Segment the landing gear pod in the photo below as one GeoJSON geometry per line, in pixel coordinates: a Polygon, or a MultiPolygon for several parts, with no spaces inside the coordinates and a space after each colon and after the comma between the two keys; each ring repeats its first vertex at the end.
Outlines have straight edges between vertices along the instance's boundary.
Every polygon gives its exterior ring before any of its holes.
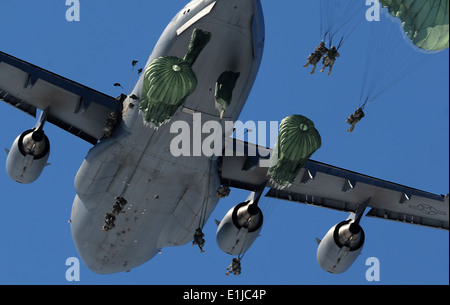
{"type": "Polygon", "coordinates": [[[50,151],[50,144],[49,140],[42,129],[32,129],[24,132],[16,138],[8,154],[6,162],[6,170],[10,178],[20,183],[27,184],[34,182],[39,177],[47,163],[50,151]]]}

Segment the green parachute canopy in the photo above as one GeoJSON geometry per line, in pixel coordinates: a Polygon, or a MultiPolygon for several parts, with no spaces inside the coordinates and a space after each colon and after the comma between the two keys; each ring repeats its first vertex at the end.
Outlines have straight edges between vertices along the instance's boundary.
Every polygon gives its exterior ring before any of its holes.
{"type": "Polygon", "coordinates": [[[216,83],[215,91],[215,95],[214,97],[218,107],[220,110],[220,118],[222,118],[224,112],[230,104],[232,99],[232,93],[236,84],[238,78],[239,78],[240,74],[239,72],[235,73],[230,71],[224,71],[219,77],[216,83]]]}
{"type": "Polygon", "coordinates": [[[156,58],[147,68],[144,75],[144,91],[145,95],[140,104],[140,108],[144,113],[144,119],[148,122],[153,122],[157,127],[166,120],[171,118],[186,96],[190,95],[195,89],[197,85],[197,79],[188,62],[177,57],[169,56],[156,58]]]}
{"type": "Polygon", "coordinates": [[[380,0],[380,3],[389,10],[390,14],[401,19],[405,32],[415,45],[425,50],[436,51],[445,49],[449,47],[449,0],[380,0]]]}
{"type": "Polygon", "coordinates": [[[199,29],[194,29],[192,33],[190,42],[187,53],[183,59],[173,56],[165,56],[157,58],[149,64],[144,73],[143,95],[139,107],[143,112],[145,121],[151,122],[158,127],[173,116],[178,108],[184,101],[186,97],[193,93],[197,85],[197,78],[192,69],[192,66],[203,49],[209,41],[211,36],[209,32],[203,31],[199,29]]]}
{"type": "Polygon", "coordinates": [[[273,180],[281,186],[285,186],[293,182],[301,169],[315,151],[321,147],[321,138],[312,121],[301,115],[292,115],[282,119],[279,129],[278,139],[271,157],[271,166],[269,169],[269,174],[273,180]]]}

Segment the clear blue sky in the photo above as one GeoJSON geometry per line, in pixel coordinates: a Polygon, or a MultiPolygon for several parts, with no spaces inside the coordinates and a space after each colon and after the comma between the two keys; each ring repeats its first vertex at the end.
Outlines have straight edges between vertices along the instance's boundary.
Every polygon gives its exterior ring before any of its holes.
{"type": "MultiPolygon", "coordinates": [[[[366,108],[366,116],[351,134],[347,132],[346,117],[358,107],[370,36],[366,22],[361,23],[346,41],[331,76],[324,73],[311,76],[308,69],[302,68],[306,58],[320,40],[320,22],[319,1],[263,0],[266,26],[266,44],[262,65],[253,90],[240,117],[241,121],[254,120],[279,121],[288,115],[299,113],[313,120],[322,137],[322,147],[312,156],[315,160],[434,193],[445,194],[449,191],[449,57],[448,50],[435,55],[410,71],[407,76],[366,108]]],[[[220,251],[215,241],[215,218],[220,220],[231,207],[247,198],[248,193],[233,189],[230,197],[221,201],[205,227],[206,241],[205,254],[190,245],[165,249],[152,260],[130,272],[105,276],[92,273],[82,263],[80,284],[383,284],[449,284],[449,234],[445,231],[363,217],[362,224],[366,234],[366,243],[361,255],[346,273],[339,275],[327,274],[316,263],[316,237],[322,238],[331,226],[347,218],[346,213],[277,200],[261,199],[261,206],[265,214],[265,223],[260,236],[244,257],[241,276],[224,276],[232,257],[220,251]],[[366,260],[369,256],[380,259],[381,282],[370,283],[365,280],[366,260]]],[[[68,23],[65,18],[66,7],[63,0],[31,1],[2,1],[2,36],[0,50],[115,97],[122,91],[112,85],[118,81],[128,88],[132,59],[144,64],[167,23],[188,2],[183,0],[161,1],[91,1],[81,0],[81,22],[68,23]]],[[[30,185],[20,185],[10,180],[5,171],[5,153],[0,164],[0,230],[2,234],[0,246],[0,284],[72,284],[65,281],[66,258],[79,256],[73,243],[68,222],[75,193],[73,185],[74,176],[91,145],[53,126],[45,125],[52,147],[48,166],[38,181],[30,185]]],[[[35,119],[1,102],[0,148],[9,148],[17,135],[35,125],[35,119]]]]}

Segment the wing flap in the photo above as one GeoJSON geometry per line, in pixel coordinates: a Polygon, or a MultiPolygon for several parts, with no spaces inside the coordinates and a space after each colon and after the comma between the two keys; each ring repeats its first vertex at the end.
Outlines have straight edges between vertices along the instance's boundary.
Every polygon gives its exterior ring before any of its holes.
{"type": "Polygon", "coordinates": [[[50,106],[47,121],[93,144],[94,144],[105,135],[103,129],[111,113],[121,113],[121,104],[116,99],[38,67],[4,53],[0,52],[0,99],[21,110],[35,117],[37,108],[43,110],[50,106]]]}

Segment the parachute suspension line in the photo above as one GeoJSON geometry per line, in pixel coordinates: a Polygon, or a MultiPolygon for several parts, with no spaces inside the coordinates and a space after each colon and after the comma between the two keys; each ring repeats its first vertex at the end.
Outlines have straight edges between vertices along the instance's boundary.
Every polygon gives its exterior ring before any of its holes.
{"type": "Polygon", "coordinates": [[[369,45],[369,50],[366,61],[366,71],[363,84],[361,96],[361,101],[365,101],[367,104],[367,100],[372,101],[380,89],[384,87],[383,83],[387,83],[390,78],[390,75],[398,69],[399,60],[397,51],[401,45],[401,42],[395,40],[396,29],[390,29],[387,26],[385,18],[378,22],[373,22],[369,25],[371,26],[369,45]]]}
{"type": "Polygon", "coordinates": [[[423,57],[418,61],[413,60],[409,60],[407,64],[405,64],[406,68],[399,68],[405,71],[400,75],[399,75],[372,97],[372,101],[379,97],[381,95],[399,82],[403,79],[424,62],[426,61],[427,57],[423,57]],[[414,65],[412,64],[408,64],[410,63],[414,63],[414,65]]]}
{"type": "Polygon", "coordinates": [[[335,6],[335,0],[320,0],[321,31],[321,36],[323,37],[323,41],[325,41],[327,34],[329,34],[330,30],[330,25],[332,21],[333,16],[329,13],[334,11],[331,8],[335,6]]]}
{"type": "Polygon", "coordinates": [[[363,10],[366,6],[361,3],[355,4],[355,1],[341,0],[321,0],[321,34],[324,42],[326,41],[328,36],[329,47],[331,47],[334,36],[338,33],[343,39],[341,45],[353,32],[363,19],[363,10]]]}
{"type": "Polygon", "coordinates": [[[242,260],[246,252],[242,253],[242,248],[238,256],[239,259],[242,260]]]}
{"type": "Polygon", "coordinates": [[[208,200],[210,196],[210,191],[211,175],[212,171],[213,157],[210,158],[209,165],[208,180],[206,192],[206,195],[203,201],[200,214],[199,223],[199,228],[202,230],[206,222],[206,217],[208,204],[208,200]]]}
{"type": "Polygon", "coordinates": [[[377,98],[404,78],[426,60],[430,58],[429,54],[434,52],[427,52],[416,47],[405,35],[397,21],[392,22],[394,19],[389,14],[387,19],[382,15],[382,19],[378,22],[374,22],[369,26],[372,26],[370,33],[369,49],[367,54],[366,65],[361,92],[360,101],[366,106],[377,98]]]}
{"type": "Polygon", "coordinates": [[[320,34],[323,38],[322,37],[322,41],[324,41],[326,36],[328,32],[328,31],[325,31],[325,27],[324,24],[325,20],[325,16],[326,17],[324,13],[325,9],[323,1],[321,0],[320,3],[320,34]],[[324,34],[324,30],[325,32],[324,34]]]}
{"type": "Polygon", "coordinates": [[[370,34],[371,40],[369,43],[365,66],[366,68],[365,72],[363,75],[361,90],[360,101],[365,100],[364,107],[367,103],[371,94],[370,95],[370,90],[375,84],[372,86],[369,85],[372,83],[373,76],[372,70],[375,70],[371,67],[373,63],[374,65],[375,60],[370,60],[375,57],[375,50],[379,48],[381,43],[381,39],[375,39],[378,38],[374,34],[373,26],[374,28],[378,24],[371,23],[368,25],[372,27],[371,36],[370,34]],[[373,44],[371,46],[370,42],[373,44]]]}
{"type": "Polygon", "coordinates": [[[358,27],[360,24],[362,19],[361,19],[357,22],[355,22],[355,23],[351,29],[346,35],[342,36],[341,40],[340,41],[338,47],[337,45],[337,50],[341,49],[340,48],[344,43],[353,33],[358,27]]]}
{"type": "Polygon", "coordinates": [[[326,38],[329,32],[327,31],[323,36],[323,37],[321,41],[325,42],[326,40],[326,38]]]}
{"type": "Polygon", "coordinates": [[[364,110],[366,105],[369,104],[370,104],[371,101],[369,101],[368,97],[367,97],[363,104],[359,107],[363,110],[364,110]]]}
{"type": "Polygon", "coordinates": [[[208,180],[206,192],[206,196],[205,196],[201,207],[198,227],[195,232],[193,237],[193,241],[192,245],[198,245],[199,248],[202,253],[206,252],[203,249],[203,248],[205,244],[205,240],[204,238],[205,234],[203,232],[203,228],[206,222],[206,217],[208,204],[208,200],[210,196],[210,186],[212,167],[212,163],[213,157],[211,157],[210,161],[208,177],[208,180]]]}
{"type": "Polygon", "coordinates": [[[339,50],[345,40],[344,37],[345,39],[344,35],[342,38],[341,36],[341,41],[340,39],[339,43],[337,47],[337,50],[339,50]]]}
{"type": "MultiPolygon", "coordinates": [[[[353,33],[360,24],[363,19],[355,17],[356,14],[361,13],[362,15],[362,7],[358,8],[355,12],[351,14],[352,17],[350,18],[337,29],[333,35],[333,36],[340,31],[345,27],[345,32],[342,36],[337,48],[338,51],[340,48],[344,43],[353,33]],[[350,26],[350,21],[351,23],[353,20],[354,24],[350,26]]],[[[331,46],[331,40],[330,42],[330,48],[331,46]]]]}

